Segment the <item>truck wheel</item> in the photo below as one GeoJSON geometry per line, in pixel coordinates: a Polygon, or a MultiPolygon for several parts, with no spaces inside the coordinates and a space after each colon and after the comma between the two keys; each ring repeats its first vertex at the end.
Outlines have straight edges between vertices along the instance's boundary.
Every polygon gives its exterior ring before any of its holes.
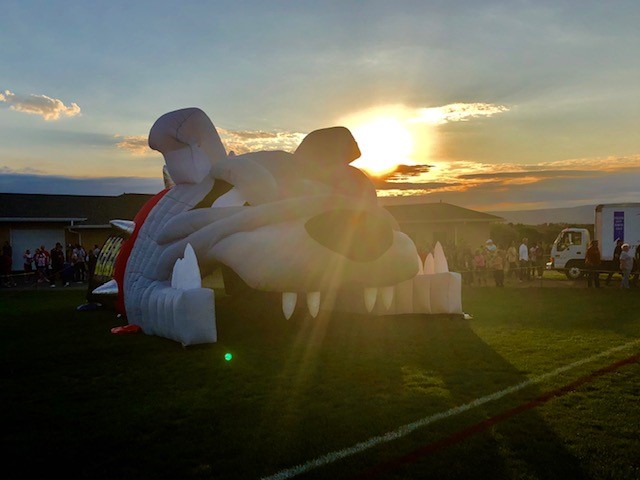
{"type": "Polygon", "coordinates": [[[572,280],[576,280],[580,278],[583,274],[584,273],[582,269],[576,265],[574,264],[570,264],[572,265],[569,265],[565,272],[566,275],[568,279],[572,280]]]}

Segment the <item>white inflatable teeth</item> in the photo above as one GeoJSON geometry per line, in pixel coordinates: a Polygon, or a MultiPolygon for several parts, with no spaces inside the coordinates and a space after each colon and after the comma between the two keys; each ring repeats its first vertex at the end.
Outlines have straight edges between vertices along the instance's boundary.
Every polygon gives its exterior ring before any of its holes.
{"type": "Polygon", "coordinates": [[[381,289],[383,304],[385,308],[385,310],[389,310],[393,302],[395,290],[395,286],[386,286],[381,289]]]}
{"type": "Polygon", "coordinates": [[[308,310],[312,317],[315,318],[319,311],[320,304],[320,300],[321,296],[319,291],[314,292],[308,292],[306,297],[308,310]]]}
{"type": "Polygon", "coordinates": [[[92,293],[98,295],[117,295],[119,289],[116,280],[113,279],[100,286],[93,290],[92,293]]]}
{"type": "Polygon", "coordinates": [[[424,270],[424,274],[432,274],[436,273],[434,257],[430,252],[425,259],[424,270]]]}
{"type": "Polygon", "coordinates": [[[287,320],[290,319],[294,311],[297,301],[297,293],[293,292],[284,292],[282,295],[282,307],[284,315],[287,320]]]}
{"type": "Polygon", "coordinates": [[[200,271],[198,265],[196,256],[192,246],[188,243],[185,248],[184,257],[183,259],[178,259],[174,266],[171,281],[171,286],[176,289],[185,290],[201,288],[202,284],[200,271]]]}
{"type": "Polygon", "coordinates": [[[128,236],[132,235],[134,231],[135,227],[135,222],[128,220],[122,220],[116,219],[110,221],[110,225],[128,236]]]}
{"type": "Polygon", "coordinates": [[[442,245],[438,241],[434,248],[434,259],[435,273],[442,273],[449,272],[448,264],[442,245]]]}
{"type": "Polygon", "coordinates": [[[370,314],[375,306],[377,295],[378,289],[374,287],[369,287],[364,289],[364,297],[365,307],[370,314]]]}
{"type": "Polygon", "coordinates": [[[419,254],[415,256],[417,257],[416,258],[418,266],[418,275],[421,275],[427,272],[424,271],[424,266],[421,258],[419,254]]]}

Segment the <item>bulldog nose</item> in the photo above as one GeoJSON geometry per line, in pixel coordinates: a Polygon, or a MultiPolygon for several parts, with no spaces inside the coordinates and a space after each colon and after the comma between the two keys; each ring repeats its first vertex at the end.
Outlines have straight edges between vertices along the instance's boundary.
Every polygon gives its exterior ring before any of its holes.
{"type": "Polygon", "coordinates": [[[356,262],[364,262],[374,260],[379,257],[390,248],[393,242],[393,230],[391,225],[385,217],[374,212],[342,209],[325,212],[313,217],[306,222],[305,229],[312,238],[323,246],[356,262]]]}

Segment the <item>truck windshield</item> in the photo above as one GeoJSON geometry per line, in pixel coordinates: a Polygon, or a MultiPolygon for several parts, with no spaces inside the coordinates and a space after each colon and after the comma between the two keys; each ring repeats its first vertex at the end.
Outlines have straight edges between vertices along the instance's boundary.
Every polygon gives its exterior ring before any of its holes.
{"type": "Polygon", "coordinates": [[[555,242],[557,251],[562,251],[568,248],[572,245],[580,245],[582,242],[582,233],[574,231],[568,231],[566,232],[561,232],[555,242]]]}

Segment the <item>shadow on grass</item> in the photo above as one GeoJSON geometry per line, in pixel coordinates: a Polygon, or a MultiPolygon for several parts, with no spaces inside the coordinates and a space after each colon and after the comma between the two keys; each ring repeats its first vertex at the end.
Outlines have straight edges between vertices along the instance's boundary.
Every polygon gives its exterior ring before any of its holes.
{"type": "MultiPolygon", "coordinates": [[[[83,295],[63,292],[38,296],[28,292],[5,298],[8,314],[0,316],[4,396],[2,443],[10,479],[61,472],[68,478],[117,479],[202,478],[230,479],[259,478],[358,443],[522,382],[528,378],[479,336],[469,321],[423,316],[373,317],[322,313],[315,319],[298,310],[289,321],[283,319],[279,301],[269,296],[240,300],[220,296],[216,304],[219,343],[186,348],[159,337],[110,335],[109,328],[121,324],[110,312],[76,312],[83,295]]],[[[382,478],[584,478],[582,466],[534,408],[485,431],[384,474],[382,478]]],[[[533,387],[431,424],[406,436],[307,472],[302,478],[348,478],[413,451],[534,398],[542,392],[533,387]]],[[[513,311],[497,302],[490,309],[498,326],[506,324],[513,311]]]]}
{"type": "MultiPolygon", "coordinates": [[[[262,320],[250,323],[260,331],[260,348],[271,345],[279,353],[276,359],[262,353],[265,366],[277,361],[257,413],[250,443],[263,442],[262,452],[256,459],[259,466],[251,474],[266,475],[354,445],[425,417],[459,406],[527,380],[526,376],[488,346],[469,326],[468,321],[446,317],[405,316],[375,317],[321,313],[317,319],[297,314],[283,329],[277,302],[273,301],[266,310],[277,312],[272,319],[251,304],[235,305],[236,315],[261,316],[262,320]]],[[[509,478],[530,476],[534,478],[586,478],[580,465],[534,409],[444,449],[386,473],[381,478],[509,478]]],[[[525,390],[422,428],[401,439],[380,445],[348,458],[308,472],[304,478],[346,478],[368,471],[371,467],[399,457],[538,396],[541,392],[533,385],[525,390]]]]}

